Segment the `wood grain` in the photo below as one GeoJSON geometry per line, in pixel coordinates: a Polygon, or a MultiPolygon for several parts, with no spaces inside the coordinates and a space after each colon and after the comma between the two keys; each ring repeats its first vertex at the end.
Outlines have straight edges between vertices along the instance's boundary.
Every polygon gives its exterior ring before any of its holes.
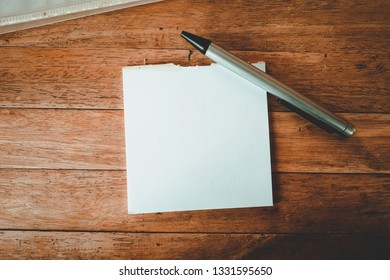
{"type": "Polygon", "coordinates": [[[77,169],[125,169],[125,161],[124,131],[123,122],[123,111],[95,110],[34,110],[2,109],[0,113],[0,127],[2,131],[0,138],[1,151],[0,156],[0,168],[16,168],[77,169]]]}
{"type": "Polygon", "coordinates": [[[158,259],[178,260],[183,259],[220,259],[222,255],[226,259],[279,259],[281,254],[286,259],[388,259],[390,246],[389,239],[383,236],[357,235],[334,235],[330,234],[322,235],[293,235],[271,234],[166,234],[99,232],[78,232],[0,231],[0,259],[124,259],[128,260],[139,259],[143,260],[158,259]]]}
{"type": "Polygon", "coordinates": [[[0,259],[388,259],[390,250],[390,90],[390,1],[357,1],[243,1],[167,0],[160,3],[146,5],[12,33],[0,35],[0,209],[0,259]],[[209,38],[248,62],[265,61],[271,75],[354,123],[357,128],[356,136],[346,140],[327,134],[277,103],[273,97],[269,98],[270,135],[272,159],[274,207],[127,215],[127,205],[121,67],[134,65],[172,63],[183,65],[207,65],[212,62],[196,51],[178,35],[183,29],[209,38]]]}
{"type": "Polygon", "coordinates": [[[236,1],[229,3],[222,1],[166,1],[147,6],[137,7],[71,21],[31,30],[12,33],[2,36],[1,46],[35,46],[68,48],[66,47],[107,48],[113,47],[145,49],[153,48],[160,49],[188,48],[187,44],[178,35],[182,30],[195,31],[224,45],[227,49],[287,52],[322,52],[329,53],[336,51],[362,53],[387,53],[386,45],[389,41],[388,11],[390,7],[389,1],[357,1],[353,3],[346,0],[329,3],[297,0],[287,4],[282,2],[268,3],[264,1],[236,1]]]}
{"type": "MultiPolygon", "coordinates": [[[[209,64],[212,62],[197,52],[191,53],[187,50],[172,50],[103,49],[59,48],[35,48],[3,47],[0,55],[1,61],[5,66],[0,69],[0,107],[37,108],[72,108],[123,109],[122,72],[122,67],[130,65],[173,63],[184,66],[209,64]]],[[[390,112],[390,91],[387,85],[389,70],[387,55],[357,54],[290,53],[285,52],[232,51],[246,61],[254,63],[260,61],[265,61],[267,65],[267,72],[278,79],[335,112],[390,112]]],[[[270,97],[270,111],[287,111],[285,107],[278,105],[274,98],[270,97]]]]}
{"type": "Polygon", "coordinates": [[[0,195],[2,199],[0,206],[3,210],[0,214],[0,226],[4,229],[65,230],[159,232],[219,232],[240,233],[251,232],[274,233],[371,233],[390,234],[390,195],[388,191],[390,186],[390,177],[386,175],[348,174],[329,174],[279,173],[273,174],[273,192],[275,205],[271,207],[204,211],[189,211],[174,213],[167,213],[132,215],[127,215],[126,171],[64,170],[0,170],[0,195]]]}
{"type": "MultiPolygon", "coordinates": [[[[26,109],[0,109],[0,128],[2,132],[0,136],[0,168],[69,169],[104,169],[125,170],[124,118],[122,110],[72,110],[26,109]]],[[[389,146],[390,130],[384,129],[390,121],[390,114],[342,114],[357,126],[357,132],[356,136],[346,141],[335,135],[326,133],[300,117],[294,113],[276,112],[270,114],[273,171],[286,172],[339,172],[360,173],[364,172],[383,173],[390,173],[389,146]],[[306,139],[302,143],[299,139],[306,139]]]]}

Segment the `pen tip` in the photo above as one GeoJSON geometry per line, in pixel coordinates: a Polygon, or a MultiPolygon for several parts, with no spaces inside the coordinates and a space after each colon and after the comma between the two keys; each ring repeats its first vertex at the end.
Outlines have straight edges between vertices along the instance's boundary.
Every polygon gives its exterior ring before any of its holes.
{"type": "Polygon", "coordinates": [[[181,34],[182,37],[184,38],[186,35],[187,34],[189,33],[185,31],[182,31],[181,34]]]}
{"type": "Polygon", "coordinates": [[[181,31],[181,36],[194,46],[197,49],[204,54],[205,54],[208,48],[211,43],[211,41],[202,37],[195,35],[185,31],[181,31]]]}

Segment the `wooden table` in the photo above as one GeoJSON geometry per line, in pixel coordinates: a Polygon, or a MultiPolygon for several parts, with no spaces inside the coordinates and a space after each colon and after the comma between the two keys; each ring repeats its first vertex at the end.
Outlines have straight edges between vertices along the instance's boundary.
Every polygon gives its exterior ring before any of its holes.
{"type": "Polygon", "coordinates": [[[390,55],[390,1],[172,1],[168,1],[136,7],[0,36],[0,259],[299,259],[390,258],[390,55]],[[184,65],[206,65],[211,62],[193,48],[178,35],[183,29],[209,38],[249,62],[266,61],[268,73],[356,124],[357,134],[346,140],[327,134],[277,103],[273,97],[269,97],[274,207],[134,215],[127,215],[127,209],[122,84],[121,68],[130,65],[168,63],[184,65]]]}

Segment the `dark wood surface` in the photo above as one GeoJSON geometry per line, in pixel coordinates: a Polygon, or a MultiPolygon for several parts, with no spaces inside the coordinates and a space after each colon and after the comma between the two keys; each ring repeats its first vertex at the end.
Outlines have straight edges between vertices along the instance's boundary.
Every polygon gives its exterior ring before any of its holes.
{"type": "Polygon", "coordinates": [[[146,5],[12,33],[0,35],[0,259],[334,259],[389,259],[390,248],[390,1],[172,1],[146,5]],[[353,138],[343,139],[327,134],[277,103],[273,97],[269,97],[274,207],[134,215],[127,215],[126,178],[121,70],[124,66],[144,64],[173,63],[184,65],[206,65],[211,62],[179,37],[183,29],[209,38],[249,62],[265,61],[270,74],[356,124],[357,132],[353,138]]]}

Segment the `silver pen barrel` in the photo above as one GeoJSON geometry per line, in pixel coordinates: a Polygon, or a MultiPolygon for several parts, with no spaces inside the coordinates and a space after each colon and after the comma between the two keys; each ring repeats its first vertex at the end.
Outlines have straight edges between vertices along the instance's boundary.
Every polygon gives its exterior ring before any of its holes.
{"type": "Polygon", "coordinates": [[[211,59],[246,79],[282,100],[282,103],[288,107],[314,123],[329,132],[334,132],[344,137],[351,137],[355,131],[355,126],[342,118],[336,115],[289,87],[267,74],[248,63],[240,59],[223,49],[212,43],[208,47],[205,55],[211,59]]]}

